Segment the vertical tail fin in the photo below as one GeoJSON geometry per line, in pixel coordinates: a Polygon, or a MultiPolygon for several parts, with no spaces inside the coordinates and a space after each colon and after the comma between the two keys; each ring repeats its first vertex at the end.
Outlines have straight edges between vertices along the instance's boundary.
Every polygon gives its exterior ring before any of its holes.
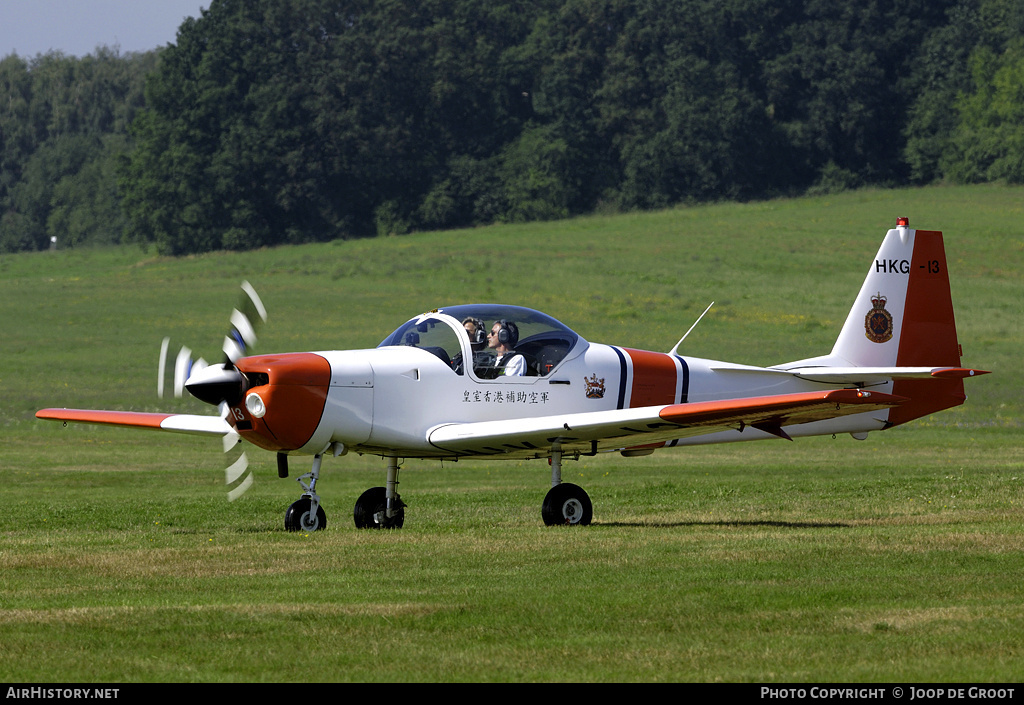
{"type": "MultiPolygon", "coordinates": [[[[853,366],[888,367],[959,367],[961,355],[957,338],[942,232],[910,229],[902,218],[900,227],[889,230],[877,254],[832,351],[832,360],[843,360],[853,366]]],[[[960,404],[965,400],[962,379],[896,379],[892,394],[908,397],[912,400],[890,411],[889,423],[896,424],[960,404]]]]}
{"type": "Polygon", "coordinates": [[[856,366],[960,366],[960,356],[942,237],[942,232],[900,228],[889,230],[877,253],[831,354],[856,366]]]}

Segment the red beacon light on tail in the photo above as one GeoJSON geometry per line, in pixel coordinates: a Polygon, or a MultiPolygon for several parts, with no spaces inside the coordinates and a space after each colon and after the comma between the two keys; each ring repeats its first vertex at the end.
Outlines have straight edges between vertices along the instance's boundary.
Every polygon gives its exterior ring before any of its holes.
{"type": "Polygon", "coordinates": [[[909,217],[897,217],[897,227],[905,228],[909,227],[909,217]]]}

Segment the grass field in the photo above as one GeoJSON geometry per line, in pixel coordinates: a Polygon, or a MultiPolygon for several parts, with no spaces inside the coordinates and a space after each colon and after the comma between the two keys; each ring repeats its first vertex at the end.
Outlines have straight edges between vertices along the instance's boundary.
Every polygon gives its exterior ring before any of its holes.
{"type": "Polygon", "coordinates": [[[989,187],[852,192],[825,198],[707,207],[175,259],[157,258],[138,248],[0,256],[0,669],[6,682],[271,681],[752,681],[1019,682],[1024,662],[1024,445],[1020,349],[1024,343],[1024,188],[989,187]],[[328,530],[307,535],[283,531],[283,511],[301,492],[295,481],[277,480],[272,454],[251,451],[258,482],[239,502],[225,502],[219,443],[156,433],[43,423],[32,416],[42,406],[206,412],[196,400],[156,399],[156,359],[162,336],[214,359],[242,278],[253,281],[271,312],[260,352],[374,346],[400,322],[448,302],[505,301],[545,310],[591,340],[667,351],[712,299],[717,304],[682,347],[685,354],[763,365],[828,352],[882,236],[899,215],[910,215],[912,227],[944,230],[964,363],[995,373],[969,382],[966,405],[857,442],[846,437],[694,448],[630,460],[613,454],[566,464],[564,477],[586,487],[595,503],[595,523],[582,530],[544,528],[538,510],[549,480],[544,462],[405,463],[402,479],[408,519],[401,532],[357,532],[349,517],[355,496],[384,479],[381,459],[349,457],[325,461],[320,489],[328,514],[328,530]]]}

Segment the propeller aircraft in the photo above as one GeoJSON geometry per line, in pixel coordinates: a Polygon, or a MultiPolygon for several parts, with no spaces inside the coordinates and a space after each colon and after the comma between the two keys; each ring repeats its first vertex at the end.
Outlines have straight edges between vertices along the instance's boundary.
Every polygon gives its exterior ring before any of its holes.
{"type": "MultiPolygon", "coordinates": [[[[856,439],[964,403],[964,379],[987,372],[962,366],[941,232],[911,229],[905,217],[886,235],[830,353],[764,368],[678,354],[679,343],[668,354],[590,342],[557,320],[533,309],[499,304],[455,305],[417,315],[398,327],[374,349],[247,355],[267,312],[252,286],[243,283],[243,305],[233,312],[222,363],[208,365],[184,347],[175,362],[175,394],[188,393],[221,409],[218,416],[51,408],[36,412],[38,418],[223,437],[226,450],[243,441],[277,454],[278,476],[287,478],[292,457],[312,456],[312,469],[297,479],[304,491],[285,513],[286,530],[323,530],[328,522],[317,489],[323,457],[353,453],[379,455],[386,463],[385,485],[369,489],[356,500],[352,517],[357,528],[401,528],[407,508],[397,490],[401,459],[549,459],[552,484],[542,503],[541,517],[546,525],[588,525],[594,510],[586,490],[562,480],[562,460],[615,451],[629,458],[689,445],[850,433],[856,439]]],[[[226,472],[232,500],[246,490],[253,480],[244,454],[226,472]]],[[[166,340],[160,356],[159,391],[163,393],[166,340]]]]}

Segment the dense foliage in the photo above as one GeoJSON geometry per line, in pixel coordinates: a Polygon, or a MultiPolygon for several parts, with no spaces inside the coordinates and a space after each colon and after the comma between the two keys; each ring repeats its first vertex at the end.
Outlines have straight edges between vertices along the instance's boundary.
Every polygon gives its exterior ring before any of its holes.
{"type": "Polygon", "coordinates": [[[80,60],[52,54],[25,60],[13,55],[0,62],[0,86],[9,98],[0,105],[0,251],[44,248],[52,235],[68,244],[141,240],[173,254],[505,221],[548,219],[597,210],[622,210],[718,199],[746,199],[859,186],[954,181],[1024,180],[1024,11],[1016,0],[661,0],[212,0],[209,10],[180,26],[176,44],[156,53],[124,56],[104,50],[80,60]]]}
{"type": "Polygon", "coordinates": [[[154,70],[158,59],[155,53],[123,56],[112,50],[102,49],[80,60],[53,52],[27,61],[13,54],[0,61],[0,252],[46,248],[52,235],[63,245],[118,242],[123,239],[127,225],[118,190],[118,162],[130,150],[129,126],[137,111],[145,105],[143,90],[146,75],[154,70]]]}

